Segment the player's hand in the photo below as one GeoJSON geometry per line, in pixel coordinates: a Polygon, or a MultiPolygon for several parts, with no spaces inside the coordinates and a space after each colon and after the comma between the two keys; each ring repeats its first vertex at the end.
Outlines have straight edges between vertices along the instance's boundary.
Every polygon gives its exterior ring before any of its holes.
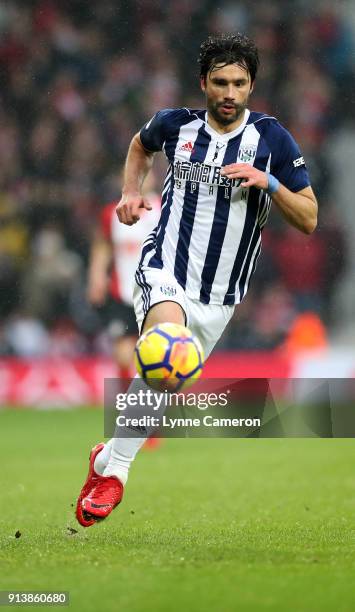
{"type": "Polygon", "coordinates": [[[267,173],[261,171],[257,169],[249,164],[243,163],[235,163],[224,166],[221,170],[221,175],[226,177],[230,179],[240,179],[241,181],[240,186],[244,188],[248,188],[253,186],[259,189],[268,189],[268,178],[267,173]]]}
{"type": "Polygon", "coordinates": [[[108,279],[106,276],[102,276],[102,277],[89,280],[86,294],[88,302],[95,306],[102,306],[106,300],[108,289],[108,279]]]}
{"type": "Polygon", "coordinates": [[[124,194],[121,199],[116,208],[116,211],[119,221],[127,225],[132,225],[136,223],[140,219],[141,213],[143,209],[152,210],[152,206],[142,195],[138,194],[134,195],[124,194]]]}

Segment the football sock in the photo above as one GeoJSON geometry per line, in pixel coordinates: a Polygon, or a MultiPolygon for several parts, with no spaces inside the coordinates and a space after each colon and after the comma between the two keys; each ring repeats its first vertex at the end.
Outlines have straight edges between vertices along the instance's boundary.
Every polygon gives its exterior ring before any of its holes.
{"type": "Polygon", "coordinates": [[[146,440],[146,438],[127,438],[123,437],[121,438],[113,438],[110,456],[108,463],[103,473],[104,476],[115,476],[125,485],[127,481],[128,477],[129,468],[137,453],[146,440]]]}
{"type": "MultiPolygon", "coordinates": [[[[153,433],[155,427],[129,427],[125,426],[116,426],[115,435],[110,441],[110,456],[106,467],[103,472],[103,476],[116,476],[124,485],[127,481],[129,468],[137,453],[146,441],[147,437],[153,433]]],[[[150,417],[161,417],[165,410],[165,405],[163,399],[159,404],[159,410],[156,410],[156,403],[148,404],[137,406],[127,405],[124,412],[125,419],[134,418],[145,416],[150,417]]],[[[132,381],[126,394],[153,393],[142,379],[136,376],[132,381]]],[[[154,391],[155,397],[164,395],[154,391]]],[[[106,459],[109,453],[105,454],[102,458],[106,459]]]]}
{"type": "Polygon", "coordinates": [[[103,473],[109,461],[111,452],[112,440],[109,440],[105,445],[104,447],[97,455],[94,462],[94,469],[97,474],[103,475],[103,473]]]}

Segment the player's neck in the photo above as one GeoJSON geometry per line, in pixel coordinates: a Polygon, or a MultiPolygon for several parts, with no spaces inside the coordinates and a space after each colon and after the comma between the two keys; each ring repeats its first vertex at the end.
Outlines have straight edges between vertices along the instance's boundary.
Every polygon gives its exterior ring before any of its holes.
{"type": "Polygon", "coordinates": [[[238,119],[234,122],[228,125],[223,125],[216,121],[211,114],[207,110],[207,121],[210,127],[214,129],[217,132],[221,134],[226,134],[232,132],[238,128],[244,122],[245,118],[245,114],[246,110],[244,110],[238,119]]]}

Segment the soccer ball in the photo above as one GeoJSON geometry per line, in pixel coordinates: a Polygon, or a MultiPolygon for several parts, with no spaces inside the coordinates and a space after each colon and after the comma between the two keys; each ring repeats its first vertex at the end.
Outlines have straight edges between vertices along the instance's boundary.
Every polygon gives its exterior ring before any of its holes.
{"type": "Polygon", "coordinates": [[[204,356],[201,344],[197,337],[187,328],[181,325],[172,323],[162,323],[154,326],[147,330],[139,339],[135,348],[135,365],[138,373],[150,387],[160,391],[179,391],[192,385],[201,375],[204,356]]]}

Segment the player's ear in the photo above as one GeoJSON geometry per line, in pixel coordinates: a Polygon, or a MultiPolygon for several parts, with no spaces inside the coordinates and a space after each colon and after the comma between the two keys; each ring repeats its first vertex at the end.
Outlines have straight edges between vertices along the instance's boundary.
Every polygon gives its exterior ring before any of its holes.
{"type": "Polygon", "coordinates": [[[206,90],[206,77],[204,76],[200,76],[200,83],[201,89],[204,93],[206,90]]]}
{"type": "Polygon", "coordinates": [[[250,90],[250,94],[249,95],[253,93],[254,87],[254,85],[255,81],[252,81],[250,90]]]}

